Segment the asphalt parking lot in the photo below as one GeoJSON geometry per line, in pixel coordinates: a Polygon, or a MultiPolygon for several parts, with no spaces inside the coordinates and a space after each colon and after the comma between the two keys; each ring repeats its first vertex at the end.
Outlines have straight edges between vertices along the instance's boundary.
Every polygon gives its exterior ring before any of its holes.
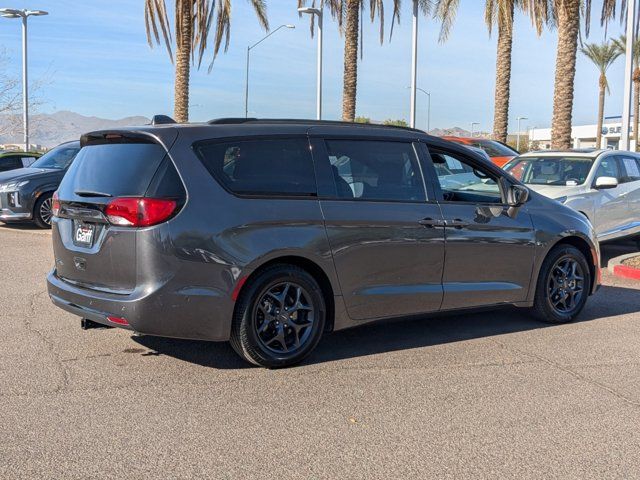
{"type": "MultiPolygon", "coordinates": [[[[136,337],[120,330],[81,332],[78,319],[54,307],[47,297],[44,278],[52,263],[49,233],[27,228],[0,228],[0,478],[588,478],[640,478],[640,284],[618,280],[605,274],[603,289],[590,301],[579,322],[562,326],[543,326],[516,310],[380,324],[327,336],[313,356],[299,368],[273,371],[247,367],[227,345],[136,337]]],[[[605,246],[604,259],[631,251],[633,244],[605,246]]]]}

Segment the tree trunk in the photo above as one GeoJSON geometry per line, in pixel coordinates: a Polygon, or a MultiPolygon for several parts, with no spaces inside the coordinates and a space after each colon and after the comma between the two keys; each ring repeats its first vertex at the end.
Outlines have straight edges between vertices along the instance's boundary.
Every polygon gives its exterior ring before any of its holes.
{"type": "Polygon", "coordinates": [[[496,140],[507,144],[509,112],[512,53],[514,8],[512,2],[506,2],[509,9],[508,16],[510,24],[508,25],[499,24],[498,29],[497,54],[496,65],[496,79],[494,109],[494,120],[493,135],[496,140]]]}
{"type": "Polygon", "coordinates": [[[175,75],[174,112],[175,120],[180,123],[186,123],[189,119],[189,84],[190,74],[191,44],[193,24],[193,0],[176,0],[176,13],[180,19],[179,25],[180,31],[176,33],[177,47],[176,52],[175,75]]]}
{"type": "Polygon", "coordinates": [[[568,149],[572,147],[571,135],[573,102],[574,98],[574,84],[576,69],[576,62],[580,15],[580,8],[581,0],[556,0],[557,10],[558,39],[555,78],[554,101],[552,127],[552,149],[568,149]]]}
{"type": "Polygon", "coordinates": [[[343,110],[342,117],[344,121],[353,122],[355,118],[356,107],[358,56],[359,28],[361,0],[347,0],[346,15],[344,58],[343,110]]]}
{"type": "Polygon", "coordinates": [[[604,74],[601,74],[599,81],[599,93],[598,116],[597,129],[596,148],[602,148],[602,134],[604,111],[605,102],[606,86],[606,78],[604,74]]]}
{"type": "Polygon", "coordinates": [[[640,149],[638,131],[639,126],[640,106],[640,67],[636,67],[634,71],[633,78],[633,85],[634,97],[633,126],[632,137],[635,141],[635,151],[639,153],[640,149]]]}

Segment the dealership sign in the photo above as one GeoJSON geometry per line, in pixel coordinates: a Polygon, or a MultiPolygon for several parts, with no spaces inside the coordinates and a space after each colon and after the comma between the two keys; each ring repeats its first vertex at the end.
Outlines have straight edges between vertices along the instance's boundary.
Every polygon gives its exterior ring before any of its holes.
{"type": "MultiPolygon", "coordinates": [[[[602,135],[621,135],[622,127],[623,126],[614,126],[606,127],[606,126],[602,128],[602,135]]],[[[629,130],[629,134],[630,133],[634,132],[632,126],[630,126],[629,130]]]]}

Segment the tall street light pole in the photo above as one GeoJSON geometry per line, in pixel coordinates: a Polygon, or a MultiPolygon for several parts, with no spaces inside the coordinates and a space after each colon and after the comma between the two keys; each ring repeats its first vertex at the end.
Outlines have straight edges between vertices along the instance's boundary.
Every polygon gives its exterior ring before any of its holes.
{"type": "Polygon", "coordinates": [[[428,97],[428,104],[427,125],[427,132],[428,134],[430,130],[431,112],[431,93],[424,90],[424,89],[417,87],[417,90],[427,95],[428,97]]]}
{"type": "Polygon", "coordinates": [[[416,114],[417,92],[417,71],[418,49],[418,15],[419,11],[418,4],[418,0],[413,0],[413,16],[412,21],[413,25],[412,42],[411,92],[410,107],[410,125],[412,128],[416,128],[416,114]]]}
{"type": "Polygon", "coordinates": [[[23,111],[24,139],[25,151],[29,151],[30,147],[29,140],[28,96],[28,79],[27,56],[27,20],[29,16],[39,16],[48,15],[48,12],[40,10],[22,10],[6,8],[0,8],[0,16],[11,19],[20,18],[22,19],[22,23],[23,75],[23,111]]]}
{"type": "MultiPolygon", "coordinates": [[[[622,128],[620,144],[620,149],[625,150],[630,150],[630,145],[629,138],[632,97],[632,81],[633,59],[633,54],[635,35],[635,27],[637,15],[636,6],[636,0],[627,0],[627,15],[626,38],[627,38],[625,64],[623,103],[622,124],[622,128]]],[[[600,148],[600,144],[596,147],[600,148]]],[[[636,132],[636,139],[638,137],[636,132]]]]}
{"type": "Polygon", "coordinates": [[[521,121],[524,120],[528,120],[528,118],[526,117],[517,117],[518,126],[517,129],[518,129],[517,134],[516,146],[516,150],[520,151],[520,143],[521,125],[521,121]]]}
{"type": "Polygon", "coordinates": [[[260,44],[272,35],[283,28],[295,29],[295,25],[286,24],[280,26],[274,30],[257,42],[252,45],[247,47],[246,66],[246,73],[245,96],[245,118],[248,118],[249,80],[249,76],[250,54],[251,50],[260,44]]]}
{"type": "Polygon", "coordinates": [[[323,56],[323,12],[322,1],[320,9],[308,7],[299,8],[298,12],[311,15],[316,15],[318,22],[317,72],[317,104],[316,108],[317,112],[317,119],[322,120],[322,78],[323,56]]]}

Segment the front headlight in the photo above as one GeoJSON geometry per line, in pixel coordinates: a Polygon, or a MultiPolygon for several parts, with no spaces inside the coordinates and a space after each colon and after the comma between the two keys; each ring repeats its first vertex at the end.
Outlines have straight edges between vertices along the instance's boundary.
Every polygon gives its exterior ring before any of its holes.
{"type": "Polygon", "coordinates": [[[568,196],[562,196],[564,197],[559,197],[555,199],[557,201],[563,204],[568,200],[568,196]]]}
{"type": "Polygon", "coordinates": [[[13,182],[4,184],[0,184],[0,192],[3,192],[14,191],[23,186],[27,185],[29,182],[28,180],[26,181],[13,182]]]}

